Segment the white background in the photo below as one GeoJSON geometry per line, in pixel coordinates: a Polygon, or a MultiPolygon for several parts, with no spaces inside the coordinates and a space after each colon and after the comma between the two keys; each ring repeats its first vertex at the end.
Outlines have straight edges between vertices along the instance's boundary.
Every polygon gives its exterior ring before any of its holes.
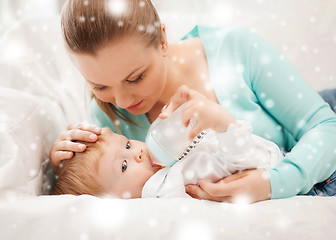
{"type": "MultiPolygon", "coordinates": [[[[227,26],[245,26],[251,28],[275,45],[296,67],[309,83],[317,90],[328,88],[336,88],[336,0],[234,0],[152,0],[159,12],[163,22],[167,25],[168,38],[171,42],[175,42],[195,25],[200,24],[227,26]]],[[[10,27],[19,21],[28,18],[57,14],[59,13],[64,0],[0,0],[0,36],[4,34],[10,27]]]]}

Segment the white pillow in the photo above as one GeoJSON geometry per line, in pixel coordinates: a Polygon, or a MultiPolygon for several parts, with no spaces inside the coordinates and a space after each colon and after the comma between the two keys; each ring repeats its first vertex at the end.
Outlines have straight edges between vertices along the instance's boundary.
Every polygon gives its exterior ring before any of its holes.
{"type": "Polygon", "coordinates": [[[68,123],[73,123],[85,120],[87,116],[88,99],[85,93],[85,83],[81,75],[70,60],[63,43],[59,17],[54,17],[31,19],[21,23],[11,29],[2,40],[0,47],[0,132],[2,137],[0,144],[0,193],[3,194],[4,190],[11,190],[11,193],[26,193],[36,195],[48,192],[48,187],[52,178],[52,172],[45,173],[51,146],[60,132],[65,128],[68,123]]]}
{"type": "Polygon", "coordinates": [[[65,49],[61,29],[60,19],[57,15],[52,17],[31,19],[23,22],[12,28],[4,37],[0,45],[0,86],[3,87],[11,88],[30,93],[37,96],[43,96],[56,101],[61,105],[68,122],[79,122],[86,119],[87,109],[89,105],[87,101],[87,96],[85,93],[85,80],[71,61],[65,49]]]}
{"type": "Polygon", "coordinates": [[[50,185],[50,176],[42,179],[46,175],[49,153],[50,149],[58,134],[62,130],[66,124],[66,120],[63,112],[58,103],[45,97],[39,97],[13,89],[4,88],[0,88],[0,132],[1,136],[0,147],[0,192],[8,191],[36,195],[48,192],[48,185],[50,185]]]}

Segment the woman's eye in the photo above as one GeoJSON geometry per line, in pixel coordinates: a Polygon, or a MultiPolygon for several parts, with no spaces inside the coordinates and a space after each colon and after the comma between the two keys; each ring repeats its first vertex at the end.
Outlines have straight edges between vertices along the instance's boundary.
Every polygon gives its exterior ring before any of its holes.
{"type": "Polygon", "coordinates": [[[105,87],[107,86],[104,86],[100,87],[94,87],[94,90],[101,91],[102,91],[107,88],[105,87]]]}
{"type": "Polygon", "coordinates": [[[131,145],[130,147],[130,142],[128,141],[126,145],[126,149],[130,149],[131,145]]]}
{"type": "Polygon", "coordinates": [[[132,84],[136,84],[142,80],[143,80],[144,76],[143,72],[137,79],[133,80],[127,80],[127,83],[132,84]]]}
{"type": "Polygon", "coordinates": [[[127,162],[125,159],[122,164],[122,172],[124,172],[127,168],[127,162]]]}

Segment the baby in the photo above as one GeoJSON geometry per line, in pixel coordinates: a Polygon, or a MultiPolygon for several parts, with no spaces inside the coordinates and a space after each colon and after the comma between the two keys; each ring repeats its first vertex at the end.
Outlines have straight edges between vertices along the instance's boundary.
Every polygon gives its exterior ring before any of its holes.
{"type": "Polygon", "coordinates": [[[186,102],[182,115],[182,120],[187,126],[193,117],[195,124],[188,135],[190,139],[198,139],[197,144],[191,148],[187,155],[171,167],[166,167],[153,162],[149,153],[146,143],[128,139],[122,135],[117,134],[108,129],[103,129],[96,143],[84,143],[88,146],[85,152],[78,153],[70,160],[65,160],[60,168],[53,192],[55,194],[72,194],[76,195],[87,194],[98,196],[108,195],[119,198],[176,197],[190,197],[185,192],[185,184],[197,184],[197,180],[203,178],[215,182],[238,171],[246,169],[272,166],[282,159],[283,155],[277,146],[271,142],[252,134],[252,129],[250,124],[244,121],[236,121],[232,115],[218,104],[207,99],[199,93],[182,86],[172,98],[171,102],[161,116],[163,118],[186,102]]]}

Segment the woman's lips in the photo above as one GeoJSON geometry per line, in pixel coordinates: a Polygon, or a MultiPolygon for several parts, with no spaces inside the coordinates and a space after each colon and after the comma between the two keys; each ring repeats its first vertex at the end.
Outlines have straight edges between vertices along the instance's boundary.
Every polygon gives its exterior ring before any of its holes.
{"type": "Polygon", "coordinates": [[[143,100],[142,100],[136,104],[131,106],[126,109],[128,110],[133,110],[137,108],[142,104],[143,100]]]}

